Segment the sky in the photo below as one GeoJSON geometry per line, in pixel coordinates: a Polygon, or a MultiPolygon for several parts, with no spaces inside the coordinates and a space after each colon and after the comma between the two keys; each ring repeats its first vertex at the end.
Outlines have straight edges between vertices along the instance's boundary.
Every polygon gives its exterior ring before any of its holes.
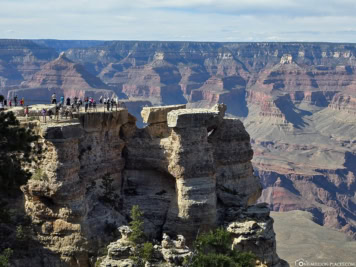
{"type": "Polygon", "coordinates": [[[94,0],[0,0],[0,38],[31,39],[98,40],[138,40],[183,41],[255,42],[268,41],[333,42],[356,43],[356,0],[94,0]]]}

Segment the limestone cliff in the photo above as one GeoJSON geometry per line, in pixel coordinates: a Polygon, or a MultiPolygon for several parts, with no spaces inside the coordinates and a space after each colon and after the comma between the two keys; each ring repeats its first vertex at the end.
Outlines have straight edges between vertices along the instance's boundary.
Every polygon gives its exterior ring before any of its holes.
{"type": "Polygon", "coordinates": [[[38,241],[53,254],[44,255],[41,261],[43,266],[93,266],[98,250],[116,237],[112,235],[118,227],[128,223],[130,210],[133,205],[139,205],[144,214],[146,234],[152,238],[161,239],[163,231],[173,236],[182,234],[186,237],[188,245],[195,237],[197,233],[223,224],[235,236],[234,246],[241,250],[252,251],[269,266],[281,266],[281,262],[276,254],[273,221],[269,216],[269,209],[262,205],[252,206],[261,195],[261,185],[258,177],[254,176],[251,161],[253,154],[250,144],[250,137],[240,120],[224,118],[226,106],[217,104],[213,109],[186,109],[185,105],[160,107],[145,107],[142,112],[143,120],[149,125],[141,130],[135,126],[135,118],[122,108],[115,112],[80,114],[77,120],[46,124],[40,124],[38,128],[46,150],[42,163],[32,168],[43,170],[43,179],[31,180],[22,188],[25,195],[25,209],[32,219],[38,241]],[[109,183],[106,174],[113,178],[109,183]]]}

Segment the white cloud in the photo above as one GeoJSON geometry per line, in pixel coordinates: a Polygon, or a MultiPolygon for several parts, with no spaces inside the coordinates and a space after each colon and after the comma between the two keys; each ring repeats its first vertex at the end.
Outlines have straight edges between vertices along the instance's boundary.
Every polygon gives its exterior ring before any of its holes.
{"type": "Polygon", "coordinates": [[[270,40],[293,41],[297,40],[314,41],[326,41],[355,42],[356,19],[354,15],[356,11],[356,1],[352,0],[217,0],[102,0],[98,1],[94,0],[0,0],[0,30],[3,29],[1,38],[37,38],[127,40],[131,39],[140,40],[182,40],[205,41],[266,41],[270,40]],[[10,28],[12,32],[5,31],[10,28]]]}

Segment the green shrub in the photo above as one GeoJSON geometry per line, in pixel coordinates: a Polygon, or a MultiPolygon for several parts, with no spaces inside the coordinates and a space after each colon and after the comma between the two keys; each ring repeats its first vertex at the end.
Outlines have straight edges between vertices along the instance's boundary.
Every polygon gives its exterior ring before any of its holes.
{"type": "Polygon", "coordinates": [[[97,261],[95,263],[95,267],[100,267],[101,262],[102,264],[102,259],[97,259],[97,261]]]}
{"type": "Polygon", "coordinates": [[[13,252],[12,249],[8,248],[4,250],[0,255],[0,267],[9,267],[10,265],[9,261],[11,256],[12,256],[13,252]]]}
{"type": "Polygon", "coordinates": [[[231,249],[232,243],[232,238],[229,232],[222,228],[217,228],[219,229],[202,234],[198,237],[194,243],[195,252],[193,257],[190,259],[185,259],[186,265],[194,267],[203,267],[207,266],[214,267],[251,267],[255,266],[255,262],[256,258],[252,253],[240,252],[231,249]]]}
{"type": "Polygon", "coordinates": [[[47,175],[42,169],[39,168],[35,170],[31,177],[31,179],[39,181],[48,181],[49,179],[47,175]]]}
{"type": "Polygon", "coordinates": [[[229,232],[222,228],[219,228],[214,231],[210,231],[199,236],[196,240],[194,244],[196,249],[199,253],[208,253],[212,252],[217,253],[225,253],[231,249],[232,240],[231,235],[229,232]]]}
{"type": "Polygon", "coordinates": [[[106,173],[102,178],[102,182],[100,186],[100,187],[103,191],[103,195],[99,197],[99,200],[103,201],[103,202],[111,204],[114,208],[118,208],[117,205],[118,205],[119,195],[115,193],[113,188],[112,184],[114,181],[113,177],[112,179],[110,173],[106,173]]]}
{"type": "Polygon", "coordinates": [[[18,225],[16,228],[16,239],[21,242],[24,243],[29,241],[30,239],[31,241],[32,233],[32,229],[28,226],[18,225]]]}
{"type": "Polygon", "coordinates": [[[143,260],[146,261],[150,262],[151,261],[153,256],[154,250],[153,244],[149,242],[145,242],[143,247],[142,256],[143,260]]]}

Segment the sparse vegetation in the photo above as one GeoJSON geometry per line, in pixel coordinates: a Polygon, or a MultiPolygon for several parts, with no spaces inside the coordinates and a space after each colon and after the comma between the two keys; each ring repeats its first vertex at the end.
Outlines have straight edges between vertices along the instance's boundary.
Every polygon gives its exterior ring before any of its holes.
{"type": "Polygon", "coordinates": [[[38,137],[31,130],[20,127],[20,123],[12,112],[5,113],[0,111],[0,182],[1,188],[8,193],[10,193],[14,190],[19,191],[19,186],[24,184],[31,177],[31,173],[23,168],[23,164],[33,162],[31,161],[36,161],[41,153],[41,147],[32,144],[38,140],[38,137]]]}
{"type": "Polygon", "coordinates": [[[0,255],[0,267],[9,267],[10,265],[10,257],[11,257],[13,253],[12,249],[8,248],[4,250],[0,255]]]}
{"type": "Polygon", "coordinates": [[[48,181],[49,179],[47,175],[42,169],[39,168],[35,170],[31,177],[31,179],[41,181],[48,181]]]}
{"type": "Polygon", "coordinates": [[[252,253],[240,252],[231,249],[232,241],[231,234],[223,228],[219,228],[214,231],[202,234],[197,238],[194,244],[195,252],[191,259],[186,259],[185,262],[186,266],[199,267],[203,267],[207,266],[214,267],[251,267],[255,266],[255,262],[256,258],[252,253]]]}
{"type": "Polygon", "coordinates": [[[97,259],[95,263],[95,267],[100,267],[100,265],[103,260],[102,256],[103,257],[106,256],[108,254],[108,250],[106,246],[103,247],[98,250],[97,257],[97,259]]]}
{"type": "Polygon", "coordinates": [[[99,200],[112,205],[115,209],[118,209],[118,205],[120,205],[120,200],[119,195],[114,192],[113,184],[114,180],[115,179],[111,178],[111,174],[109,172],[102,177],[102,182],[100,186],[99,186],[103,191],[103,195],[99,197],[99,200]]]}
{"type": "Polygon", "coordinates": [[[153,256],[154,250],[153,244],[149,242],[145,242],[143,246],[142,257],[144,261],[148,261],[149,262],[151,261],[153,256]]]}
{"type": "Polygon", "coordinates": [[[19,225],[16,228],[16,238],[19,242],[24,243],[29,242],[27,241],[31,240],[32,234],[32,230],[29,226],[19,225]]]}
{"type": "Polygon", "coordinates": [[[102,177],[102,184],[100,186],[104,191],[104,197],[111,199],[112,199],[114,193],[113,191],[113,187],[112,185],[113,181],[113,177],[112,179],[109,172],[102,177]]]}

